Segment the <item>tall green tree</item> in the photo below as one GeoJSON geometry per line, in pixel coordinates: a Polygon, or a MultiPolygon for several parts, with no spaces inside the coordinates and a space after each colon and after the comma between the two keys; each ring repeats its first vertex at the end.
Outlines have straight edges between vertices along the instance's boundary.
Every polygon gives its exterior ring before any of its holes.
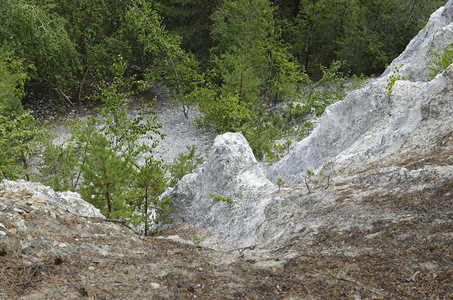
{"type": "Polygon", "coordinates": [[[223,1],[215,0],[159,0],[159,11],[163,18],[163,21],[168,31],[176,33],[182,37],[182,41],[181,46],[185,49],[196,55],[198,59],[205,63],[208,61],[209,53],[212,43],[210,34],[212,25],[211,15],[216,11],[223,1]]]}
{"type": "Polygon", "coordinates": [[[260,103],[263,98],[268,98],[272,95],[292,91],[297,91],[297,65],[291,61],[292,58],[288,55],[285,46],[281,40],[280,26],[274,19],[275,10],[268,0],[246,0],[242,1],[234,0],[227,0],[223,5],[213,16],[214,23],[212,33],[214,44],[211,50],[213,64],[219,71],[222,88],[222,92],[237,95],[242,103],[243,100],[247,105],[260,103]]]}
{"type": "Polygon", "coordinates": [[[137,167],[137,171],[133,182],[134,200],[132,202],[136,212],[131,219],[132,224],[136,225],[141,225],[143,234],[146,236],[150,233],[150,229],[152,225],[160,223],[169,223],[170,203],[172,199],[166,198],[160,198],[160,196],[165,190],[167,188],[168,180],[165,175],[165,169],[162,162],[154,160],[152,157],[147,157],[143,165],[137,167]]]}
{"type": "Polygon", "coordinates": [[[119,156],[104,135],[98,133],[92,136],[85,159],[85,163],[81,167],[83,173],[84,183],[81,189],[82,196],[86,201],[91,203],[101,210],[108,218],[124,217],[130,215],[130,210],[127,205],[128,189],[130,187],[132,171],[131,156],[121,157],[119,156]]]}

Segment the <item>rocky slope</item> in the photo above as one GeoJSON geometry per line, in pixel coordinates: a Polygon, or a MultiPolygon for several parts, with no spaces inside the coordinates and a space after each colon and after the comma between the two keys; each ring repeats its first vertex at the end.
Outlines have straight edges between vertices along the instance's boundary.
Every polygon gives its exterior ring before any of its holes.
{"type": "Polygon", "coordinates": [[[435,12],[427,25],[382,76],[328,108],[319,125],[309,137],[297,144],[291,152],[265,174],[242,135],[229,133],[216,138],[207,159],[197,172],[186,176],[165,194],[174,198],[175,223],[164,231],[161,238],[136,237],[128,228],[106,222],[95,209],[82,203],[77,194],[57,194],[39,184],[4,181],[0,186],[0,298],[61,298],[124,299],[149,298],[182,299],[199,297],[209,299],[395,299],[453,299],[453,92],[453,66],[431,81],[427,81],[433,50],[438,51],[453,40],[453,0],[444,7],[435,12]],[[401,73],[409,79],[397,81],[390,99],[386,95],[387,77],[402,63],[401,73]],[[278,177],[286,182],[280,189],[276,184],[278,177]],[[315,174],[304,182],[308,169],[315,174]]]}
{"type": "Polygon", "coordinates": [[[296,145],[290,153],[272,167],[264,178],[246,142],[240,133],[224,135],[217,137],[207,160],[197,173],[187,176],[173,190],[166,192],[173,197],[181,220],[188,224],[194,224],[219,237],[233,241],[242,246],[253,244],[271,244],[293,238],[286,228],[292,223],[295,234],[299,229],[310,228],[302,237],[308,240],[314,227],[327,225],[345,229],[351,226],[367,227],[368,221],[387,219],[393,215],[397,220],[400,214],[376,213],[365,213],[359,207],[371,194],[397,198],[402,196],[402,191],[409,194],[416,191],[433,190],[451,181],[453,177],[452,167],[453,105],[453,65],[431,81],[427,81],[427,72],[420,72],[420,64],[427,70],[432,65],[433,51],[441,49],[453,39],[453,2],[449,0],[448,5],[434,13],[425,29],[420,32],[383,75],[362,88],[351,93],[342,101],[328,107],[319,125],[311,135],[296,145]],[[395,65],[405,66],[400,75],[410,79],[397,81],[389,98],[387,94],[387,80],[395,65]],[[320,217],[315,223],[309,221],[320,206],[333,211],[333,215],[327,218],[320,217]],[[216,202],[210,194],[230,195],[234,203],[229,205],[216,202]],[[276,182],[279,177],[286,183],[286,187],[277,191],[276,182]],[[353,199],[345,211],[339,209],[344,199],[353,199]],[[314,173],[307,179],[307,169],[314,173]],[[347,215],[361,216],[360,220],[347,215]],[[291,207],[287,213],[285,207],[291,207]],[[293,205],[300,202],[300,207],[293,205]]]}

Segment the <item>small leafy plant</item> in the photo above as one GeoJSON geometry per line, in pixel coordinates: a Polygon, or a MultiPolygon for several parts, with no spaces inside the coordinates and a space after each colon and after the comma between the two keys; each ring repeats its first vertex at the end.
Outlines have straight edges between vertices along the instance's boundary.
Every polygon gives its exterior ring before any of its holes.
{"type": "Polygon", "coordinates": [[[398,67],[399,66],[395,66],[394,70],[391,75],[387,78],[387,83],[386,88],[387,92],[386,94],[389,100],[391,96],[391,95],[393,91],[393,88],[397,80],[403,80],[407,78],[407,76],[404,76],[400,75],[400,68],[402,68],[404,64],[402,64],[398,67]]]}
{"type": "Polygon", "coordinates": [[[327,183],[326,188],[326,189],[329,187],[332,180],[334,176],[335,176],[342,172],[341,170],[336,170],[333,162],[328,162],[322,169],[317,175],[313,171],[309,170],[308,169],[305,175],[303,175],[303,182],[305,185],[308,191],[308,193],[311,193],[311,187],[310,187],[312,184],[317,185],[321,184],[325,182],[327,183]]]}
{"type": "Polygon", "coordinates": [[[321,178],[321,182],[326,182],[326,189],[329,187],[332,180],[335,176],[342,172],[342,170],[336,170],[335,168],[335,164],[332,162],[328,162],[323,168],[321,172],[320,173],[321,178]]]}
{"type": "Polygon", "coordinates": [[[215,201],[220,202],[226,202],[228,204],[232,204],[233,202],[232,198],[229,196],[223,196],[219,195],[217,196],[213,194],[209,194],[209,196],[213,198],[215,201]]]}
{"type": "Polygon", "coordinates": [[[200,236],[194,235],[192,239],[193,239],[196,244],[198,245],[203,241],[204,241],[205,238],[200,236]]]}
{"type": "Polygon", "coordinates": [[[307,189],[309,194],[311,193],[310,185],[312,182],[313,184],[315,180],[313,179],[315,174],[311,170],[307,170],[306,175],[303,176],[304,183],[307,189]]]}
{"type": "Polygon", "coordinates": [[[436,57],[436,58],[433,62],[435,66],[429,68],[432,72],[429,79],[430,80],[434,79],[435,77],[453,63],[453,45],[447,45],[444,49],[443,53],[441,54],[438,52],[434,51],[433,53],[436,57]]]}
{"type": "Polygon", "coordinates": [[[280,191],[281,187],[286,183],[280,178],[281,177],[277,178],[276,184],[278,185],[280,191]]]}

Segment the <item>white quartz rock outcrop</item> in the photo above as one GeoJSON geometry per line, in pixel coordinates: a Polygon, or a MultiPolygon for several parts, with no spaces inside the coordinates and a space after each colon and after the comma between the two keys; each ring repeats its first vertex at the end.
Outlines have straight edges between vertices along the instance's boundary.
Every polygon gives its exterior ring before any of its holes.
{"type": "Polygon", "coordinates": [[[24,198],[29,206],[38,208],[47,207],[51,209],[59,210],[70,213],[77,216],[86,217],[91,217],[104,218],[100,211],[92,205],[82,199],[78,193],[68,191],[64,192],[56,192],[49,187],[39,183],[21,180],[17,181],[11,181],[4,179],[0,185],[0,192],[12,194],[16,194],[24,198]]]}
{"type": "Polygon", "coordinates": [[[436,120],[427,117],[431,109],[430,100],[437,95],[443,93],[448,87],[450,78],[446,75],[440,75],[432,81],[427,81],[430,67],[434,58],[433,51],[439,51],[453,40],[453,2],[449,1],[446,6],[441,8],[433,14],[427,25],[410,43],[406,49],[392,64],[382,76],[372,81],[364,87],[351,93],[342,101],[334,104],[327,108],[318,127],[313,131],[311,135],[297,144],[292,151],[268,171],[268,177],[273,183],[279,176],[288,184],[297,184],[308,170],[317,172],[329,162],[335,163],[339,169],[354,163],[362,163],[373,157],[396,151],[413,136],[419,128],[428,126],[436,130],[436,120]],[[392,74],[394,67],[404,64],[399,74],[409,79],[396,81],[391,98],[387,97],[387,78],[392,74]]]}
{"type": "Polygon", "coordinates": [[[267,179],[259,164],[256,160],[247,142],[241,133],[226,133],[222,135],[217,136],[206,160],[196,173],[186,175],[174,188],[167,191],[163,196],[173,197],[174,219],[176,223],[186,222],[201,227],[205,230],[223,237],[229,237],[247,244],[247,241],[253,239],[254,232],[264,219],[263,211],[270,198],[269,193],[277,188],[267,179]],[[230,203],[216,201],[213,196],[229,197],[234,202],[230,203]]]}
{"type": "Polygon", "coordinates": [[[431,16],[428,23],[408,45],[403,53],[398,56],[387,69],[384,73],[382,77],[386,77],[393,72],[395,66],[399,66],[404,65],[400,69],[402,73],[406,75],[410,81],[426,81],[432,72],[429,68],[434,66],[433,62],[435,58],[434,51],[442,53],[445,47],[453,42],[453,1],[448,1],[446,5],[440,8],[435,12],[431,16]]]}

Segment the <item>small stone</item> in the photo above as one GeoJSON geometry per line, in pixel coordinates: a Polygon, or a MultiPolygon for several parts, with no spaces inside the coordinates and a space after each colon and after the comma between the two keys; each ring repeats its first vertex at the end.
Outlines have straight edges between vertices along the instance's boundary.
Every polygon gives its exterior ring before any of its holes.
{"type": "Polygon", "coordinates": [[[3,237],[7,235],[6,232],[2,231],[0,231],[0,237],[3,237]]]}
{"type": "Polygon", "coordinates": [[[21,209],[15,207],[14,209],[13,207],[13,211],[19,214],[26,214],[24,213],[26,212],[21,209]]]}
{"type": "Polygon", "coordinates": [[[150,284],[150,288],[153,289],[158,289],[162,286],[158,283],[153,282],[151,283],[150,284]]]}
{"type": "Polygon", "coordinates": [[[2,223],[0,223],[0,228],[6,229],[5,225],[2,223]]]}
{"type": "Polygon", "coordinates": [[[96,269],[92,266],[91,266],[87,269],[90,271],[94,271],[96,269]]]}

